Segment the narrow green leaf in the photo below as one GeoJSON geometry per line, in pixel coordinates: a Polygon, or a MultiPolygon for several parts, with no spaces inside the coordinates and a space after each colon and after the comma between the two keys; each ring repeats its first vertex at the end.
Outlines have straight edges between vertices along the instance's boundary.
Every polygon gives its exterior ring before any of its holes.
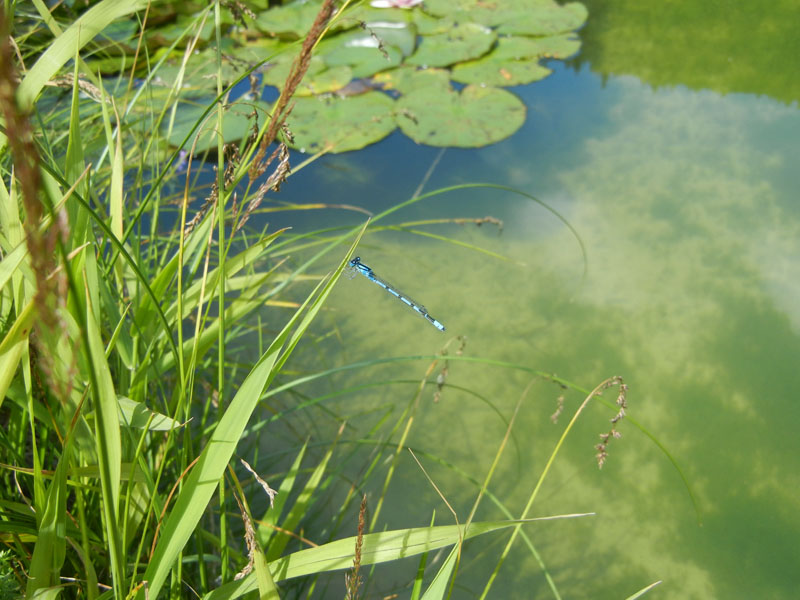
{"type": "Polygon", "coordinates": [[[254,570],[259,592],[259,598],[262,600],[280,600],[280,596],[277,588],[264,555],[260,548],[256,548],[254,559],[254,570]]]}
{"type": "Polygon", "coordinates": [[[285,505],[294,486],[304,456],[307,448],[307,441],[299,451],[292,465],[286,475],[281,482],[273,506],[265,514],[260,521],[256,536],[257,541],[261,546],[265,546],[270,537],[274,534],[275,530],[272,526],[277,525],[285,505]]]}
{"type": "MultiPolygon", "coordinates": [[[[74,64],[72,97],[71,102],[69,124],[69,133],[64,171],[66,180],[70,183],[77,182],[85,168],[85,162],[83,150],[83,141],[81,133],[80,110],[80,96],[78,63],[77,59],[74,64]]],[[[85,183],[79,191],[85,196],[85,183]]],[[[74,53],[77,55],[77,48],[74,53]]]]}
{"type": "Polygon", "coordinates": [[[6,254],[0,262],[0,289],[2,289],[9,281],[27,255],[27,246],[23,243],[19,243],[11,252],[6,254]]]}
{"type": "Polygon", "coordinates": [[[120,416],[123,424],[129,427],[136,428],[142,428],[146,427],[151,431],[169,431],[176,428],[181,427],[180,423],[169,417],[147,408],[144,403],[138,402],[123,396],[118,397],[120,416]]]}
{"type": "Polygon", "coordinates": [[[457,543],[452,549],[447,558],[439,569],[430,585],[422,597],[423,600],[440,600],[446,596],[449,586],[451,576],[455,567],[460,549],[457,543]]]}
{"type": "MultiPolygon", "coordinates": [[[[367,534],[362,539],[362,565],[374,564],[394,561],[458,543],[459,535],[463,528],[453,525],[406,529],[367,534]]],[[[355,548],[356,535],[291,554],[270,563],[270,568],[276,581],[335,570],[347,569],[351,567],[355,548]]],[[[255,589],[256,585],[255,578],[250,575],[239,581],[225,585],[204,596],[204,600],[216,600],[237,598],[255,589]]],[[[519,521],[500,521],[498,522],[476,522],[471,524],[467,533],[463,536],[463,540],[514,526],[519,521]]]]}
{"type": "Polygon", "coordinates": [[[651,584],[640,590],[634,594],[625,599],[628,600],[636,600],[641,597],[642,597],[648,592],[663,582],[659,580],[651,584]]]}
{"type": "Polygon", "coordinates": [[[36,543],[31,561],[26,590],[27,597],[48,597],[52,590],[62,589],[49,587],[60,583],[60,572],[65,558],[66,528],[67,471],[70,461],[71,441],[68,440],[59,459],[52,481],[47,491],[45,508],[38,531],[36,543]]]}
{"type": "Polygon", "coordinates": [[[288,532],[293,532],[301,520],[307,513],[310,506],[316,498],[314,493],[319,485],[328,463],[333,454],[333,448],[330,448],[314,470],[296,501],[293,505],[285,520],[281,523],[281,531],[277,534],[267,550],[266,557],[268,561],[273,561],[280,556],[288,543],[292,539],[288,532]]]}
{"type": "Polygon", "coordinates": [[[105,350],[100,334],[99,315],[95,314],[90,292],[87,288],[86,297],[86,337],[88,338],[87,359],[88,366],[93,372],[93,383],[92,396],[95,413],[95,438],[100,468],[104,521],[111,564],[115,595],[121,598],[125,577],[124,559],[118,517],[122,454],[117,398],[109,366],[105,354],[105,350]]]}
{"type": "Polygon", "coordinates": [[[32,299],[16,317],[10,329],[0,344],[0,405],[1,407],[9,386],[16,372],[19,362],[26,347],[28,337],[36,312],[33,299],[32,299]]]}

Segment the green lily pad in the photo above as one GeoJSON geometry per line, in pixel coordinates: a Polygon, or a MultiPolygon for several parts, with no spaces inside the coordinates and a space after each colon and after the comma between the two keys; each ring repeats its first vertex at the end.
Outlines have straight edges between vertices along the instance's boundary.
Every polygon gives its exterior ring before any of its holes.
{"type": "Polygon", "coordinates": [[[551,69],[541,65],[535,59],[521,60],[497,60],[490,57],[459,64],[454,67],[452,73],[452,79],[457,82],[500,87],[522,85],[543,79],[551,73],[551,69]]]}
{"type": "Polygon", "coordinates": [[[397,102],[397,120],[402,131],[417,142],[433,146],[454,147],[480,147],[497,142],[510,136],[521,127],[525,120],[526,110],[524,103],[515,95],[499,88],[468,85],[460,93],[453,90],[443,90],[437,87],[417,89],[400,98],[397,102]]]}
{"type": "Polygon", "coordinates": [[[415,11],[397,8],[375,8],[364,2],[352,10],[346,12],[341,18],[343,25],[357,26],[361,23],[376,23],[380,22],[401,23],[408,23],[412,22],[415,11]]]}
{"type": "MultiPolygon", "coordinates": [[[[298,96],[310,96],[339,90],[348,84],[353,78],[353,71],[346,65],[328,68],[322,58],[313,55],[310,62],[308,70],[294,93],[298,96]]],[[[293,57],[278,60],[269,66],[264,72],[263,83],[282,89],[292,67],[293,57]]]]}
{"type": "Polygon", "coordinates": [[[273,35],[295,39],[305,36],[313,23],[321,5],[315,2],[298,1],[286,5],[275,7],[260,13],[255,22],[256,27],[261,31],[273,35]]]}
{"type": "Polygon", "coordinates": [[[453,20],[444,16],[440,17],[435,17],[419,10],[407,11],[411,13],[419,35],[430,35],[444,33],[453,28],[455,24],[453,20]]]}
{"type": "Polygon", "coordinates": [[[417,29],[415,23],[397,23],[384,21],[366,22],[366,32],[371,36],[374,34],[385,46],[394,46],[400,49],[405,57],[413,53],[416,47],[417,39],[417,29]]]}
{"type": "Polygon", "coordinates": [[[303,97],[316,95],[338,91],[346,86],[353,80],[354,74],[350,67],[345,65],[328,68],[311,76],[306,75],[296,89],[294,96],[303,97]]]}
{"type": "MultiPolygon", "coordinates": [[[[184,89],[215,89],[218,70],[217,63],[217,52],[215,48],[208,47],[192,55],[184,68],[183,83],[184,89]]],[[[183,52],[178,59],[172,59],[159,70],[158,75],[163,80],[171,83],[175,81],[184,61],[183,52]]],[[[221,62],[219,73],[224,84],[228,83],[240,76],[243,68],[242,64],[233,64],[226,59],[221,62]]],[[[238,48],[228,47],[224,49],[225,53],[237,52],[238,48]]]]}
{"type": "Polygon", "coordinates": [[[394,118],[394,101],[384,93],[374,91],[356,96],[340,98],[335,96],[323,97],[298,98],[287,122],[294,137],[293,147],[303,152],[315,152],[326,149],[330,152],[336,153],[359,149],[382,139],[397,127],[394,118]]]}
{"type": "Polygon", "coordinates": [[[338,35],[320,44],[318,52],[328,66],[349,65],[355,77],[366,77],[401,64],[404,54],[410,54],[414,49],[416,37],[415,29],[404,24],[396,24],[385,23],[381,26],[371,24],[367,25],[368,29],[338,35]],[[383,43],[383,51],[379,47],[383,43]]]}
{"type": "Polygon", "coordinates": [[[477,60],[458,64],[453,68],[452,75],[453,80],[464,83],[500,86],[522,85],[542,79],[552,72],[549,68],[539,64],[536,59],[546,57],[563,58],[577,52],[581,43],[570,34],[539,38],[513,37],[500,37],[496,48],[489,54],[477,60]]]}
{"type": "Polygon", "coordinates": [[[361,78],[370,76],[383,70],[397,66],[402,62],[403,56],[402,51],[394,46],[384,46],[384,53],[376,47],[372,48],[366,47],[342,47],[334,50],[324,56],[325,62],[331,66],[348,66],[352,71],[353,76],[361,78]]]}
{"type": "Polygon", "coordinates": [[[520,60],[542,58],[565,58],[577,52],[580,47],[580,41],[573,33],[534,38],[514,36],[507,37],[503,36],[499,37],[497,46],[488,57],[493,57],[497,60],[520,60]]]}
{"type": "MultiPolygon", "coordinates": [[[[224,143],[236,142],[247,136],[255,122],[252,116],[255,110],[260,125],[269,117],[270,105],[262,101],[239,100],[226,107],[223,118],[222,131],[224,143]]],[[[169,143],[174,146],[180,145],[203,114],[213,98],[180,102],[173,128],[168,137],[169,143]]],[[[183,149],[191,150],[196,137],[198,142],[194,147],[195,154],[217,148],[217,137],[216,130],[217,122],[214,110],[187,142],[183,149]]],[[[162,129],[166,131],[169,121],[165,119],[162,129]]]]}
{"type": "Polygon", "coordinates": [[[381,84],[385,89],[396,90],[404,95],[416,89],[437,86],[446,90],[450,88],[450,72],[445,69],[438,69],[434,68],[422,69],[412,66],[404,66],[377,74],[371,79],[376,83],[381,84]]]}
{"type": "Polygon", "coordinates": [[[560,6],[556,5],[536,12],[536,14],[524,14],[515,19],[510,20],[500,26],[498,32],[503,34],[520,35],[549,35],[572,31],[582,26],[588,17],[588,12],[584,5],[577,2],[573,2],[560,6]]]}
{"type": "Polygon", "coordinates": [[[492,47],[497,35],[491,30],[481,25],[473,23],[466,23],[452,28],[448,32],[424,37],[417,51],[407,59],[408,63],[422,66],[437,67],[444,67],[455,63],[477,58],[486,53],[492,47]]]}
{"type": "Polygon", "coordinates": [[[588,13],[583,5],[576,2],[560,5],[553,0],[502,0],[502,2],[488,2],[484,0],[425,0],[425,10],[431,14],[462,22],[472,22],[491,27],[500,27],[498,31],[502,33],[525,35],[546,35],[571,31],[581,26],[585,21],[588,13]]]}

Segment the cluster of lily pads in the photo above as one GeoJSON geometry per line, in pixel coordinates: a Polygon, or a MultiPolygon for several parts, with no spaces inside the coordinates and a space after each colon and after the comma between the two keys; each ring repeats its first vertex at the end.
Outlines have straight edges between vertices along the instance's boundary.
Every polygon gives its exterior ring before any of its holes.
{"type": "MultiPolygon", "coordinates": [[[[373,6],[363,4],[347,10],[335,20],[332,30],[317,47],[308,72],[296,95],[295,106],[287,123],[294,137],[292,144],[297,150],[340,152],[358,149],[380,140],[397,128],[418,143],[446,147],[477,147],[494,143],[513,134],[524,123],[526,110],[520,98],[503,88],[531,83],[552,72],[539,61],[546,58],[563,59],[577,52],[580,44],[574,31],[586,21],[587,9],[579,3],[558,4],[552,0],[376,0],[373,6]]],[[[232,79],[247,65],[269,60],[258,69],[261,86],[282,87],[299,47],[291,44],[306,34],[319,8],[320,1],[300,0],[267,10],[254,5],[255,20],[249,22],[249,30],[238,27],[225,39],[223,75],[232,79]]],[[[230,104],[223,126],[226,143],[240,138],[248,131],[254,109],[266,117],[270,105],[249,95],[230,104]]],[[[206,106],[200,97],[191,102],[182,103],[169,140],[177,146],[206,106]]],[[[187,74],[196,82],[217,71],[215,51],[210,45],[195,56],[187,74]]],[[[210,136],[195,149],[212,144],[210,136]]]]}

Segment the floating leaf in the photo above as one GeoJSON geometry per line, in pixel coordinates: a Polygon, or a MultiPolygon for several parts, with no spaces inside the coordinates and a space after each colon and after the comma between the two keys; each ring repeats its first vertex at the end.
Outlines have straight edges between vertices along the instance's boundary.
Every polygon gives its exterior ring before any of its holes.
{"type": "Polygon", "coordinates": [[[451,19],[445,16],[439,17],[432,16],[422,11],[416,10],[412,12],[414,22],[420,35],[430,35],[444,33],[455,27],[455,22],[451,19]]]}
{"type": "MultiPolygon", "coordinates": [[[[192,55],[187,64],[183,67],[183,56],[176,60],[172,60],[161,68],[157,74],[163,81],[170,83],[175,81],[181,69],[184,69],[183,80],[184,89],[195,89],[216,90],[217,66],[217,52],[215,48],[208,47],[192,55]]],[[[223,60],[220,65],[219,74],[223,83],[229,83],[241,75],[242,64],[233,64],[227,60],[223,60]]],[[[225,52],[235,51],[239,49],[226,48],[225,52]]]]}
{"type": "Polygon", "coordinates": [[[488,51],[496,39],[496,34],[491,30],[481,25],[473,23],[467,23],[454,27],[445,33],[428,36],[424,36],[417,51],[407,59],[407,63],[423,66],[444,67],[455,63],[480,57],[488,51]]]}
{"type": "Polygon", "coordinates": [[[399,25],[403,29],[402,34],[387,28],[375,28],[376,37],[368,31],[361,30],[337,36],[320,45],[319,54],[328,66],[339,66],[346,65],[350,67],[355,77],[367,77],[381,71],[398,65],[402,62],[403,51],[389,40],[391,36],[381,37],[379,33],[390,32],[398,42],[410,48],[409,52],[413,50],[415,39],[415,33],[409,30],[403,23],[399,25]],[[385,44],[381,50],[381,43],[385,44]]]}
{"type": "Polygon", "coordinates": [[[386,89],[396,90],[401,93],[406,94],[416,89],[437,86],[446,90],[450,88],[450,74],[448,70],[435,68],[423,69],[411,66],[404,66],[377,74],[371,79],[376,83],[380,84],[386,89]]]}
{"type": "Polygon", "coordinates": [[[569,34],[534,39],[521,37],[500,37],[496,48],[489,54],[477,60],[458,64],[453,68],[452,75],[453,80],[464,83],[500,86],[522,85],[542,79],[551,73],[551,70],[539,64],[536,59],[542,57],[562,58],[576,53],[580,46],[580,42],[569,34]]]}
{"type": "Polygon", "coordinates": [[[454,67],[452,73],[452,79],[457,82],[499,87],[521,85],[531,83],[545,78],[552,72],[549,68],[542,66],[535,59],[521,60],[497,60],[490,57],[459,64],[454,67]]]}
{"type": "MultiPolygon", "coordinates": [[[[228,143],[240,140],[247,135],[254,124],[253,113],[257,111],[258,122],[262,124],[269,114],[270,105],[262,101],[240,100],[226,107],[223,118],[222,133],[224,142],[228,143]]],[[[176,146],[180,145],[203,114],[212,100],[208,99],[190,103],[181,101],[173,128],[168,138],[171,145],[176,146]]],[[[199,129],[189,139],[184,149],[191,150],[195,136],[199,136],[194,153],[202,152],[211,149],[216,149],[217,143],[216,129],[217,121],[215,112],[212,110],[199,129]]]]}
{"type": "Polygon", "coordinates": [[[525,35],[546,35],[570,31],[580,27],[585,21],[588,13],[583,5],[576,2],[560,5],[553,0],[504,0],[500,2],[487,2],[483,0],[425,0],[425,10],[433,15],[450,18],[460,22],[472,22],[492,27],[500,26],[498,32],[525,35]]]}
{"type": "Polygon", "coordinates": [[[256,27],[261,31],[269,34],[292,38],[300,38],[308,32],[320,8],[319,4],[312,2],[293,2],[293,3],[275,7],[260,13],[255,23],[256,27]]]}
{"type": "Polygon", "coordinates": [[[400,49],[404,56],[412,54],[416,47],[417,29],[415,23],[399,23],[379,21],[366,23],[366,32],[371,36],[376,36],[385,46],[394,46],[400,49]]]}
{"type": "MultiPolygon", "coordinates": [[[[335,91],[345,87],[353,78],[353,73],[349,66],[344,65],[328,69],[321,57],[313,56],[310,62],[308,71],[294,93],[298,96],[310,96],[335,91]]],[[[263,78],[264,83],[282,88],[291,69],[293,57],[279,60],[272,64],[265,70],[263,78]]]]}
{"type": "Polygon", "coordinates": [[[453,90],[443,90],[438,87],[416,89],[397,100],[398,124],[404,133],[419,143],[435,146],[478,147],[494,143],[512,135],[524,123],[526,111],[525,106],[519,98],[508,91],[496,88],[468,85],[460,93],[453,90]]]}
{"type": "Polygon", "coordinates": [[[331,66],[348,66],[354,77],[368,77],[383,70],[397,66],[402,62],[403,56],[402,51],[394,46],[384,46],[385,54],[376,48],[360,47],[339,48],[324,56],[324,60],[331,66]]]}
{"type": "Polygon", "coordinates": [[[523,42],[532,56],[543,58],[551,58],[562,59],[571,56],[579,51],[581,43],[576,34],[570,33],[542,37],[532,38],[527,38],[511,37],[506,39],[523,42]]]}
{"type": "Polygon", "coordinates": [[[588,17],[588,12],[583,4],[574,2],[560,6],[556,5],[538,10],[534,13],[521,15],[517,18],[510,20],[499,27],[498,31],[503,34],[522,35],[548,35],[572,31],[583,25],[588,17]]]}
{"type": "Polygon", "coordinates": [[[351,11],[346,12],[341,19],[344,25],[357,26],[363,23],[377,23],[381,22],[402,23],[411,23],[416,12],[398,8],[376,8],[372,7],[367,3],[362,3],[351,11]]]}
{"type": "Polygon", "coordinates": [[[351,97],[298,98],[288,121],[289,127],[294,137],[294,147],[304,152],[314,152],[325,149],[335,153],[359,149],[382,139],[396,128],[393,112],[395,102],[385,94],[375,91],[351,97]]]}

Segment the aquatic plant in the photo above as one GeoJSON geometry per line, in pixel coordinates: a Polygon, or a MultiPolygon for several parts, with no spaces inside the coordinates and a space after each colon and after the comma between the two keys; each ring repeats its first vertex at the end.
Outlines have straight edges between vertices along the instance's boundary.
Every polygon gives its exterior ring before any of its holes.
{"type": "MultiPolygon", "coordinates": [[[[455,2],[410,2],[367,5],[345,2],[329,26],[329,35],[317,45],[306,76],[296,91],[296,107],[287,122],[293,137],[286,140],[291,147],[307,152],[346,152],[379,141],[397,128],[419,143],[437,146],[475,147],[495,143],[513,134],[525,120],[525,106],[512,92],[501,89],[544,79],[551,71],[539,61],[565,58],[578,52],[580,44],[574,32],[586,21],[586,9],[577,1],[562,6],[551,0],[519,0],[492,5],[474,0],[455,2]],[[395,82],[407,71],[424,72],[434,68],[447,75],[436,87],[410,94],[395,82]]],[[[309,29],[319,3],[298,0],[265,11],[255,3],[245,3],[238,20],[229,18],[220,22],[225,28],[224,47],[218,66],[212,42],[210,20],[202,17],[205,11],[176,15],[171,23],[148,29],[143,39],[165,63],[156,70],[161,81],[180,76],[183,82],[177,112],[187,115],[172,123],[170,138],[174,143],[183,138],[203,105],[209,104],[208,84],[218,68],[226,84],[247,72],[253,77],[250,97],[235,104],[228,119],[222,123],[225,142],[238,141],[244,135],[243,115],[249,110],[265,110],[267,106],[258,102],[266,88],[281,87],[294,58],[294,45],[309,29]],[[191,29],[191,56],[184,50],[191,29]]],[[[98,57],[92,65],[111,73],[123,66],[123,58],[98,57]]],[[[132,44],[138,33],[120,29],[117,44],[132,44]]],[[[196,150],[205,150],[211,141],[199,143],[196,150]]]]}

